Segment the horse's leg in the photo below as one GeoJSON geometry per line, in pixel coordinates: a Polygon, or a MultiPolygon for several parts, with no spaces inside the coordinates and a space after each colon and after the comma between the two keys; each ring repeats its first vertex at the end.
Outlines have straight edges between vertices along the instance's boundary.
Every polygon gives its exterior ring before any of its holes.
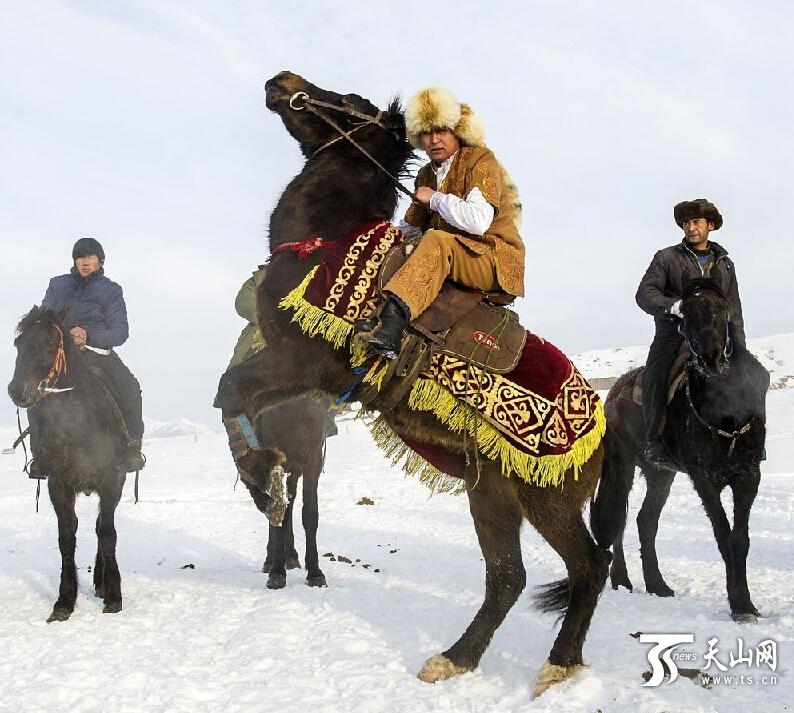
{"type": "Polygon", "coordinates": [[[633,591],[633,586],[628,575],[623,544],[625,527],[625,522],[613,544],[613,559],[610,568],[610,578],[612,589],[616,590],[621,586],[627,588],[630,592],[633,591]]]}
{"type": "Polygon", "coordinates": [[[538,696],[552,685],[567,678],[583,665],[582,648],[599,597],[607,578],[611,556],[607,550],[599,548],[590,535],[582,518],[579,504],[570,498],[567,492],[570,486],[566,483],[565,489],[548,488],[538,489],[529,505],[528,517],[531,523],[565,562],[568,579],[547,586],[539,599],[541,606],[548,611],[564,611],[563,621],[548,658],[538,675],[533,696],[538,696]]]}
{"type": "Polygon", "coordinates": [[[93,577],[93,581],[95,596],[99,598],[104,598],[104,561],[99,541],[101,522],[101,508],[97,515],[95,530],[97,538],[97,549],[94,566],[93,577]]]}
{"type": "Polygon", "coordinates": [[[278,527],[269,524],[269,534],[268,551],[272,553],[272,560],[266,585],[270,589],[280,589],[286,587],[287,554],[288,542],[294,543],[294,538],[287,538],[292,530],[292,519],[297,477],[291,476],[288,480],[289,501],[284,516],[282,525],[278,527]]]}
{"type": "Polygon", "coordinates": [[[720,499],[720,490],[710,481],[702,477],[692,478],[695,489],[698,494],[710,520],[719,551],[725,564],[727,590],[733,614],[733,603],[730,599],[734,587],[733,578],[734,574],[733,559],[731,548],[731,528],[720,499]]]}
{"type": "Polygon", "coordinates": [[[435,655],[426,661],[418,675],[421,680],[431,682],[452,677],[476,668],[495,631],[501,623],[525,586],[526,576],[521,555],[519,534],[522,521],[522,513],[513,482],[499,474],[499,466],[489,463],[481,463],[482,472],[478,481],[476,468],[468,467],[465,477],[470,509],[486,567],[485,595],[484,602],[471,623],[459,640],[443,653],[435,655]]]}
{"type": "Polygon", "coordinates": [[[648,468],[645,474],[647,489],[643,504],[637,516],[637,523],[640,542],[641,559],[646,592],[662,597],[669,597],[674,596],[674,590],[667,585],[659,569],[655,543],[658,530],[658,525],[661,512],[668,498],[675,474],[657,469],[648,468]]]}
{"type": "Polygon", "coordinates": [[[756,623],[759,613],[751,600],[747,581],[746,568],[746,561],[750,543],[749,536],[749,516],[757,491],[760,478],[760,470],[756,465],[753,477],[733,487],[734,510],[733,525],[731,536],[731,544],[733,569],[732,588],[728,593],[731,606],[732,618],[736,621],[747,623],[756,623]]]}
{"type": "Polygon", "coordinates": [[[288,495],[290,504],[282,527],[284,530],[284,543],[285,563],[286,569],[300,569],[301,566],[298,553],[295,547],[294,527],[293,523],[294,507],[297,491],[297,487],[301,473],[290,471],[292,475],[288,478],[287,485],[288,495]]]}
{"type": "Polygon", "coordinates": [[[319,517],[318,506],[318,484],[323,462],[323,436],[315,449],[315,455],[314,462],[310,462],[304,473],[302,491],[303,496],[302,517],[306,545],[305,554],[305,562],[307,573],[306,581],[309,586],[320,587],[327,586],[326,578],[319,565],[319,558],[317,546],[317,533],[319,517]]]}
{"type": "Polygon", "coordinates": [[[103,482],[99,490],[100,506],[100,511],[98,519],[98,544],[103,563],[102,595],[104,604],[103,613],[119,613],[122,609],[121,577],[116,558],[117,535],[114,520],[116,508],[121,497],[126,478],[124,474],[112,475],[103,482]]]}
{"type": "Polygon", "coordinates": [[[78,520],[75,511],[75,493],[68,483],[64,483],[60,478],[50,477],[48,481],[48,490],[58,521],[58,540],[62,563],[59,591],[59,595],[52,612],[47,621],[64,621],[68,619],[74,610],[77,592],[77,572],[75,563],[76,533],[78,525],[78,520]]]}

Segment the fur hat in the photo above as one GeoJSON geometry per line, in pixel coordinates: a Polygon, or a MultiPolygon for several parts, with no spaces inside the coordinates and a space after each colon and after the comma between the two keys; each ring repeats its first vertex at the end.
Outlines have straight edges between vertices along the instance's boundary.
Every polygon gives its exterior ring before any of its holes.
{"type": "Polygon", "coordinates": [[[85,237],[77,240],[73,246],[72,255],[73,261],[80,257],[84,257],[92,254],[97,256],[101,263],[104,263],[105,258],[105,254],[101,245],[96,239],[89,237],[85,237]]]}
{"type": "Polygon", "coordinates": [[[405,113],[406,128],[409,140],[414,147],[420,147],[419,134],[440,128],[448,128],[454,132],[464,146],[477,147],[484,147],[484,125],[468,104],[459,102],[455,96],[447,90],[439,87],[427,87],[416,93],[408,102],[405,113]]]}
{"type": "Polygon", "coordinates": [[[716,206],[705,198],[701,198],[690,201],[684,201],[674,206],[674,218],[679,227],[683,227],[684,221],[700,218],[704,218],[708,221],[714,223],[714,230],[718,230],[723,225],[723,219],[716,206]]]}

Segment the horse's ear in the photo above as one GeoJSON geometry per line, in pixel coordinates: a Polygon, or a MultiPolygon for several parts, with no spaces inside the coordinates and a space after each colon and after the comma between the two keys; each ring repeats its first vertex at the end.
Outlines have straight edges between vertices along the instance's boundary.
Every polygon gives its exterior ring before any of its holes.
{"type": "Polygon", "coordinates": [[[66,317],[66,308],[61,308],[56,314],[55,312],[55,316],[58,321],[58,322],[63,323],[66,317]]]}

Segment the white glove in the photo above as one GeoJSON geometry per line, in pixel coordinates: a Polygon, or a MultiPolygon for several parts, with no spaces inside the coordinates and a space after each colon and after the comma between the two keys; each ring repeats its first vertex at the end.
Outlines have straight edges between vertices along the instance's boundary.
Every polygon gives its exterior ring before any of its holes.
{"type": "Polygon", "coordinates": [[[681,300],[678,300],[671,305],[668,309],[668,313],[673,316],[679,319],[684,319],[681,310],[681,300]]]}

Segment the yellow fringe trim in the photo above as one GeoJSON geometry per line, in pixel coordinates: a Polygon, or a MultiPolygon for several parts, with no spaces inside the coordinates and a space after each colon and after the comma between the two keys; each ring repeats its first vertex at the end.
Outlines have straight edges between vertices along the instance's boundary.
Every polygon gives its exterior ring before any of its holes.
{"type": "MultiPolygon", "coordinates": [[[[565,454],[536,457],[520,450],[471,406],[455,397],[448,389],[427,378],[419,378],[411,389],[408,404],[413,410],[431,412],[454,433],[465,433],[476,441],[479,451],[489,459],[501,461],[501,473],[507,477],[517,475],[527,482],[541,487],[561,485],[568,470],[573,470],[574,479],[578,479],[579,471],[596,450],[606,430],[603,402],[596,403],[595,423],[589,432],[578,439],[565,454]]],[[[311,337],[320,336],[338,349],[346,345],[353,328],[351,324],[307,302],[304,298],[305,290],[319,268],[315,267],[297,286],[280,301],[279,308],[295,310],[291,320],[298,323],[304,333],[311,337]]],[[[382,418],[377,418],[370,427],[375,441],[395,463],[405,458],[404,469],[409,474],[416,474],[436,492],[460,491],[461,482],[440,472],[408,447],[382,418]]],[[[380,387],[388,367],[388,362],[381,357],[374,363],[362,380],[380,387]]],[[[371,354],[365,344],[359,340],[354,340],[351,346],[351,363],[353,367],[362,365],[371,354]]]]}
{"type": "Polygon", "coordinates": [[[285,296],[279,303],[279,309],[293,309],[294,313],[290,322],[297,322],[304,333],[311,337],[321,336],[338,349],[345,346],[353,328],[351,324],[311,304],[304,299],[304,294],[310,281],[314,276],[319,266],[310,271],[298,286],[285,296]]]}
{"type": "Polygon", "coordinates": [[[565,454],[535,457],[519,449],[472,407],[457,398],[444,387],[429,379],[421,378],[413,385],[409,398],[409,407],[415,410],[432,412],[443,424],[456,433],[464,432],[475,440],[481,453],[490,459],[500,461],[502,475],[509,477],[514,474],[531,484],[543,487],[561,485],[568,470],[572,469],[574,479],[578,479],[580,469],[591,457],[600,443],[606,429],[606,421],[602,401],[597,402],[594,416],[595,422],[590,431],[578,439],[565,454]]]}
{"type": "Polygon", "coordinates": [[[466,491],[463,479],[450,476],[440,471],[407,446],[381,415],[368,424],[373,440],[391,462],[397,466],[403,460],[402,467],[407,476],[418,476],[421,482],[431,490],[431,494],[440,493],[451,493],[456,496],[466,491]]]}

